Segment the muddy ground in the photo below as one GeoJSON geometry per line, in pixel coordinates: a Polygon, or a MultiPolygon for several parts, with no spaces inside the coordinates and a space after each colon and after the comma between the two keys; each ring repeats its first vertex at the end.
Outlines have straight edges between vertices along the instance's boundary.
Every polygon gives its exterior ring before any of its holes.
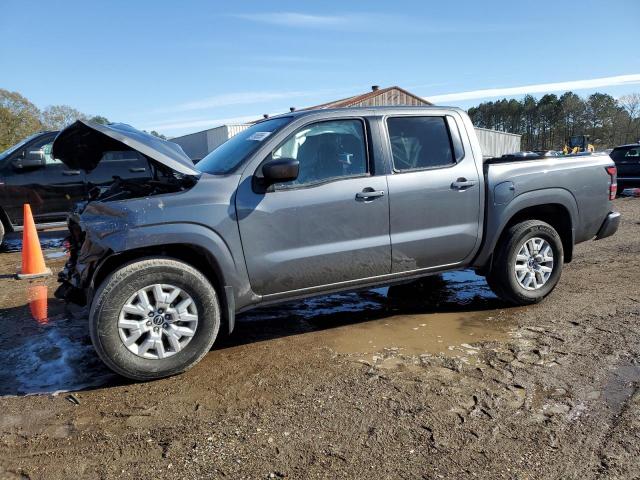
{"type": "MultiPolygon", "coordinates": [[[[20,258],[16,252],[0,253],[0,478],[64,479],[87,478],[565,478],[640,478],[640,199],[626,198],[614,202],[623,215],[621,230],[613,238],[579,245],[557,288],[542,304],[525,308],[508,308],[492,295],[483,280],[469,272],[445,275],[419,284],[331,296],[255,311],[239,318],[235,334],[220,340],[202,362],[184,375],[144,384],[129,383],[109,373],[97,360],[88,340],[85,310],[65,306],[52,298],[56,280],[25,282],[10,279],[20,258]]],[[[65,259],[59,239],[46,239],[48,263],[56,271],[65,259]]]]}

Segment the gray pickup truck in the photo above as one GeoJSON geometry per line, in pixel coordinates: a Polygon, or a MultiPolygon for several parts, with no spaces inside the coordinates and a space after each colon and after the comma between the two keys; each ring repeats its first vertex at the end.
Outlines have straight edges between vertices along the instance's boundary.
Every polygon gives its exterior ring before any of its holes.
{"type": "Polygon", "coordinates": [[[575,243],[610,236],[617,230],[620,214],[612,211],[616,182],[615,165],[607,155],[515,160],[484,159],[471,123],[465,112],[454,108],[397,107],[293,112],[261,121],[227,141],[195,166],[178,146],[120,124],[106,126],[78,121],[60,133],[53,144],[54,155],[73,169],[93,170],[108,151],[136,150],[151,161],[153,180],[117,180],[110,187],[93,192],[93,197],[69,217],[71,256],[60,276],[59,296],[90,307],[90,334],[98,354],[112,370],[139,381],[180,373],[196,363],[210,350],[220,330],[232,332],[236,314],[258,306],[332,292],[398,283],[448,270],[470,268],[485,276],[494,292],[508,303],[522,305],[538,302],[557,285],[564,263],[571,261],[575,243]]]}

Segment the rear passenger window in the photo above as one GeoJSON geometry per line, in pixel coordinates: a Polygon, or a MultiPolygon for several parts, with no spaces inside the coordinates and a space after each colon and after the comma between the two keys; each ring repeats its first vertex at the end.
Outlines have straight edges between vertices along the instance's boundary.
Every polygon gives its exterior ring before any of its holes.
{"type": "Polygon", "coordinates": [[[444,117],[392,117],[387,119],[387,125],[389,133],[395,171],[404,171],[442,167],[446,167],[455,163],[449,134],[444,117]]]}

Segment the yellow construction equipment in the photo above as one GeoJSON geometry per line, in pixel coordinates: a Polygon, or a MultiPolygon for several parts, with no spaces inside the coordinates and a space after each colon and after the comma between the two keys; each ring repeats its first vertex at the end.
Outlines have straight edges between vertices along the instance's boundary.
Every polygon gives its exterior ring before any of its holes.
{"type": "Polygon", "coordinates": [[[564,145],[563,152],[565,155],[570,154],[575,154],[583,152],[594,152],[594,145],[589,142],[589,135],[572,135],[569,139],[564,145]]]}

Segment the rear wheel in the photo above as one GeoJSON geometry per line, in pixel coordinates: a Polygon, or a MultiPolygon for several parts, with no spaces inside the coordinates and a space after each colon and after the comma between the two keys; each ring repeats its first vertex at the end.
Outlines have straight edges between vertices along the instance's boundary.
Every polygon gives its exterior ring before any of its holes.
{"type": "Polygon", "coordinates": [[[554,289],[560,277],[563,266],[563,246],[559,235],[552,226],[544,222],[536,220],[530,220],[512,226],[506,233],[495,250],[493,267],[487,278],[488,284],[499,297],[510,303],[517,305],[525,305],[539,302],[554,289]]]}
{"type": "Polygon", "coordinates": [[[210,349],[218,333],[220,325],[220,306],[215,290],[203,274],[188,264],[172,259],[159,257],[140,260],[125,265],[108,276],[96,292],[90,312],[90,335],[97,353],[107,366],[119,374],[135,380],[149,380],[173,375],[184,371],[199,361],[210,349]]]}

